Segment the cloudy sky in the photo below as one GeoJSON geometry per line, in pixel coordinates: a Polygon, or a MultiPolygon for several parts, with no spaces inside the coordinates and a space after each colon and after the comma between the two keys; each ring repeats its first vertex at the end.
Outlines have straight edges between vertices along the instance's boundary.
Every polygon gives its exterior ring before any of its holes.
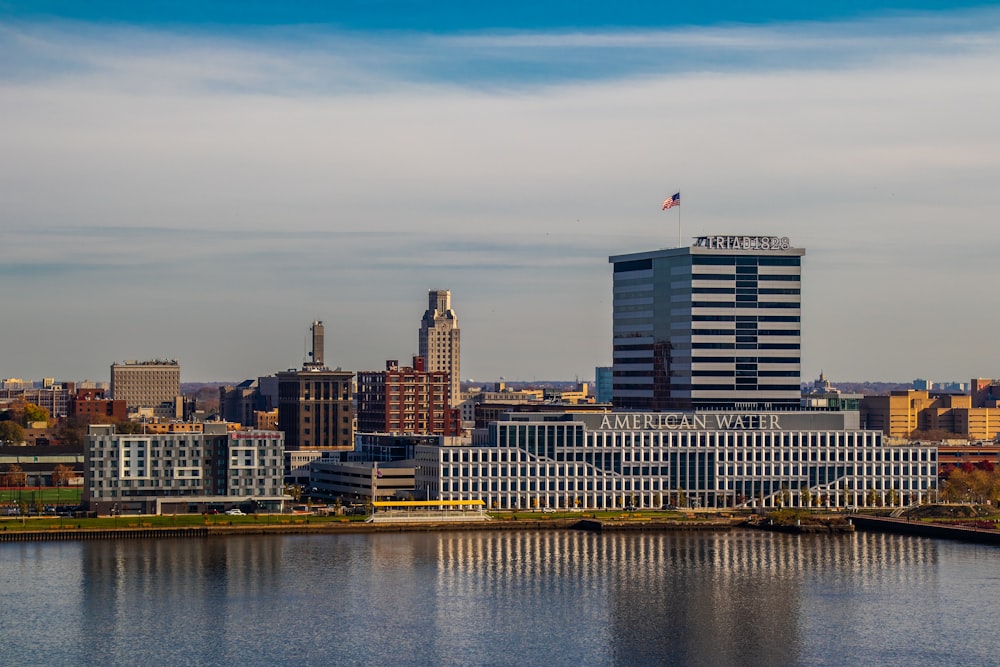
{"type": "Polygon", "coordinates": [[[1000,230],[995,211],[1000,170],[1000,9],[949,2],[743,3],[504,3],[474,14],[459,2],[226,3],[0,2],[0,377],[108,380],[108,365],[122,359],[177,358],[185,381],[236,381],[301,365],[309,322],[325,320],[328,364],[353,370],[382,368],[386,358],[410,359],[429,289],[451,289],[463,336],[463,377],[479,379],[585,379],[611,360],[611,255],[674,246],[702,233],[783,235],[807,250],[803,271],[803,380],[824,372],[831,380],[962,380],[998,375],[996,283],[1000,230]],[[681,190],[684,205],[663,213],[662,199],[681,190]]]}

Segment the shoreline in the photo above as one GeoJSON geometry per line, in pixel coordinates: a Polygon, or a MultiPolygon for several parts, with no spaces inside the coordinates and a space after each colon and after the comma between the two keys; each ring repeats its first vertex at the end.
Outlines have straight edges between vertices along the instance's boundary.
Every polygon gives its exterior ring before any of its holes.
{"type": "Polygon", "coordinates": [[[804,535],[844,535],[859,531],[896,533],[935,539],[947,539],[984,544],[1000,544],[1000,531],[910,521],[900,519],[854,515],[845,526],[806,525],[794,526],[754,524],[744,519],[716,519],[696,522],[658,519],[628,520],[577,518],[524,520],[496,520],[461,522],[335,523],[331,522],[270,525],[253,524],[162,527],[81,528],[13,531],[0,531],[0,543],[58,541],[125,540],[134,539],[184,539],[233,536],[372,534],[376,533],[552,530],[577,530],[600,533],[629,532],[729,532],[736,528],[759,531],[804,535]]]}
{"type": "Polygon", "coordinates": [[[328,522],[269,525],[263,524],[251,524],[169,527],[84,528],[8,531],[0,532],[0,543],[42,541],[81,541],[115,539],[163,539],[196,538],[243,535],[321,534],[355,534],[378,533],[471,531],[550,530],[583,530],[595,532],[642,531],[727,531],[742,525],[742,521],[720,520],[689,522],[670,520],[653,520],[625,521],[567,518],[568,519],[502,520],[460,522],[455,521],[419,523],[407,522],[364,523],[360,522],[340,523],[328,522]]]}

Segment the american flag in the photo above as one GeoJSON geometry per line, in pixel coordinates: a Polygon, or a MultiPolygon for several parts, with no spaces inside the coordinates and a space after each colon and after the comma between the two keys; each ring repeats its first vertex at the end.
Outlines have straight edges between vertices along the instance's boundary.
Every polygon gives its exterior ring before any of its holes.
{"type": "Polygon", "coordinates": [[[680,206],[680,192],[674,194],[670,197],[664,200],[662,207],[662,210],[666,210],[676,206],[680,206]]]}

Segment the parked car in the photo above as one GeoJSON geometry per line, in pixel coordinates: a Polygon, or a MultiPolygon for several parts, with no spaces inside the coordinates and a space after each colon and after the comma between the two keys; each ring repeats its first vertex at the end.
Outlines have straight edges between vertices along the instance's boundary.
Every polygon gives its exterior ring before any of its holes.
{"type": "Polygon", "coordinates": [[[634,505],[628,505],[624,508],[626,512],[634,512],[638,510],[638,507],[634,505]]]}
{"type": "Polygon", "coordinates": [[[238,508],[232,508],[225,512],[226,515],[239,516],[245,516],[244,512],[238,508]]]}

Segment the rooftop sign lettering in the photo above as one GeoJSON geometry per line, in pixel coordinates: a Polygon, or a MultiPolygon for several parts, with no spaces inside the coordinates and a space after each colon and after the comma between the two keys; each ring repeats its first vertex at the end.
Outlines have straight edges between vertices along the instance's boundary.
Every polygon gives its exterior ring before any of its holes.
{"type": "Polygon", "coordinates": [[[786,250],[791,246],[788,237],[755,236],[702,236],[696,238],[693,247],[702,247],[721,250],[786,250]]]}
{"type": "Polygon", "coordinates": [[[782,430],[779,414],[756,413],[744,414],[678,413],[652,413],[616,414],[612,413],[603,415],[598,430],[758,430],[782,430]]]}

